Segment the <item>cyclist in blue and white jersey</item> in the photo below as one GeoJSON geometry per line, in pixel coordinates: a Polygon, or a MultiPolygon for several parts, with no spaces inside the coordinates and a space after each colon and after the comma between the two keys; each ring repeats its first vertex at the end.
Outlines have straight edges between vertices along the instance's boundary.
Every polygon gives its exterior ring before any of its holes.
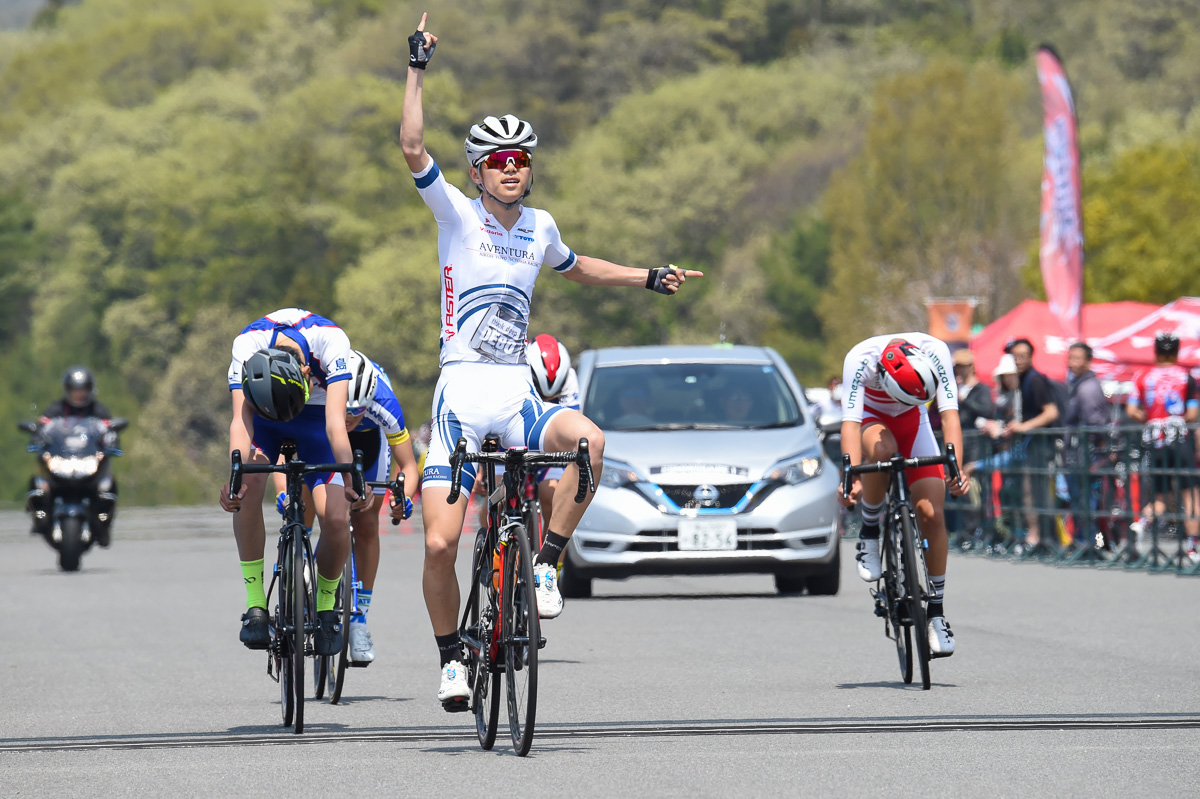
{"type": "MultiPolygon", "coordinates": [[[[419,476],[410,436],[405,424],[403,411],[385,371],[359,351],[352,351],[349,362],[351,377],[347,401],[346,424],[352,449],[363,451],[364,470],[368,481],[385,481],[391,476],[393,463],[404,476],[405,494],[415,491],[419,476]]],[[[361,584],[358,594],[357,610],[349,626],[351,660],[358,663],[371,663],[375,657],[372,639],[366,623],[380,558],[379,525],[380,506],[386,489],[374,487],[370,506],[352,511],[351,518],[356,575],[361,584]]],[[[407,496],[390,510],[393,518],[408,519],[414,506],[407,496]]]]}
{"type": "MultiPolygon", "coordinates": [[[[346,334],[332,321],[302,309],[290,308],[276,311],[251,323],[234,339],[228,377],[232,400],[229,452],[240,452],[244,463],[275,463],[285,438],[296,441],[298,458],[310,463],[350,462],[353,458],[345,423],[350,345],[346,334]]],[[[338,613],[333,610],[338,585],[349,550],[349,510],[360,497],[340,473],[315,473],[305,476],[321,524],[323,541],[317,556],[317,629],[313,643],[318,654],[331,655],[341,650],[343,634],[338,613]]],[[[265,537],[262,503],[266,485],[266,474],[246,474],[239,495],[230,499],[228,483],[221,490],[220,505],[234,514],[233,523],[247,595],[247,611],[242,617],[241,641],[250,649],[265,649],[270,642],[263,573],[265,537]]]]}
{"type": "MultiPolygon", "coordinates": [[[[602,431],[577,411],[545,403],[533,388],[524,354],[533,286],[543,264],[573,281],[590,285],[642,287],[673,295],[688,277],[700,277],[702,273],[673,268],[636,269],[573,253],[563,242],[551,214],[522,205],[532,185],[532,154],[538,142],[530,124],[511,115],[488,118],[472,127],[465,143],[470,178],[481,194],[472,200],[448,182],[424,146],[422,98],[424,72],[438,39],[424,30],[428,16],[424,14],[416,32],[409,39],[410,56],[400,134],[401,147],[420,194],[438,222],[441,295],[441,374],[433,399],[434,429],[423,472],[423,509],[426,548],[423,589],[443,667],[438,697],[447,711],[467,711],[469,693],[457,630],[460,597],[454,562],[475,470],[468,465],[463,471],[463,494],[454,506],[446,505],[451,477],[449,457],[460,435],[476,450],[485,436],[496,433],[502,446],[554,451],[575,449],[579,438],[589,439],[593,473],[599,479],[604,445],[602,431]]],[[[562,599],[557,587],[556,562],[587,505],[574,503],[577,467],[567,467],[553,502],[554,527],[547,530],[534,566],[539,616],[552,619],[562,611],[562,599]]]]}

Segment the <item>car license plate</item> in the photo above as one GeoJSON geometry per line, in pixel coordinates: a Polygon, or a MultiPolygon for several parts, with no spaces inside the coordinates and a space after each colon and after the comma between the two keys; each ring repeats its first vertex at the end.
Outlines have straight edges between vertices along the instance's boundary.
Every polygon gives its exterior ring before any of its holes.
{"type": "Polygon", "coordinates": [[[731,519],[680,519],[678,533],[678,547],[680,551],[715,550],[737,550],[737,523],[731,519]]]}

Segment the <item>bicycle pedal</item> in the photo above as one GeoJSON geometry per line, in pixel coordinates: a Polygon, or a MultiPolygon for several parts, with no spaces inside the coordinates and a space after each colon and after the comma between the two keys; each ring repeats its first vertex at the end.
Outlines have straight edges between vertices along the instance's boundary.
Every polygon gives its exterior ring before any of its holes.
{"type": "Polygon", "coordinates": [[[442,702],[442,706],[445,712],[451,713],[468,712],[470,709],[468,698],[462,697],[456,697],[442,702]]]}
{"type": "Polygon", "coordinates": [[[538,648],[539,650],[545,648],[548,640],[544,637],[539,637],[538,648]]]}
{"type": "Polygon", "coordinates": [[[930,659],[938,659],[951,657],[954,653],[953,652],[945,653],[937,653],[930,651],[930,659]]]}
{"type": "Polygon", "coordinates": [[[348,666],[355,668],[364,668],[368,667],[371,663],[371,661],[354,661],[352,660],[348,662],[348,666]]]}

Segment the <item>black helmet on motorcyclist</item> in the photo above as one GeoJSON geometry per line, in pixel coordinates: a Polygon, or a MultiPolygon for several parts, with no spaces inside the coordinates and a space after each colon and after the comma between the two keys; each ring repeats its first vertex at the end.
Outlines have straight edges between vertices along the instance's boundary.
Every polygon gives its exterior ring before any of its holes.
{"type": "Polygon", "coordinates": [[[91,371],[82,365],[69,367],[63,377],[64,399],[66,403],[75,408],[82,408],[95,399],[95,382],[91,371]],[[86,391],[86,396],[81,395],[82,391],[86,391]]]}
{"type": "Polygon", "coordinates": [[[301,412],[309,397],[308,380],[296,355],[288,349],[268,348],[256,352],[244,362],[241,388],[245,398],[255,412],[269,420],[283,422],[291,420],[301,412]]]}
{"type": "Polygon", "coordinates": [[[1156,355],[1165,356],[1177,356],[1180,350],[1180,339],[1174,332],[1166,331],[1159,331],[1156,336],[1154,346],[1156,355]]]}

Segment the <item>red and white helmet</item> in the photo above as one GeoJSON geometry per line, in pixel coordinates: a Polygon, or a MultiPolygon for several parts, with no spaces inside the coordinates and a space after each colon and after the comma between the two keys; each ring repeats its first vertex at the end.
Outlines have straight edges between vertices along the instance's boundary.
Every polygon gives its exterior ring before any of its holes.
{"type": "Polygon", "coordinates": [[[908,341],[898,340],[888,344],[882,352],[880,360],[880,376],[884,391],[894,400],[906,405],[915,406],[934,400],[937,384],[937,372],[932,359],[908,341]]]}
{"type": "Polygon", "coordinates": [[[571,367],[569,354],[564,345],[551,335],[541,334],[527,344],[526,356],[534,378],[534,383],[540,395],[546,399],[557,397],[562,391],[571,367]]]}

